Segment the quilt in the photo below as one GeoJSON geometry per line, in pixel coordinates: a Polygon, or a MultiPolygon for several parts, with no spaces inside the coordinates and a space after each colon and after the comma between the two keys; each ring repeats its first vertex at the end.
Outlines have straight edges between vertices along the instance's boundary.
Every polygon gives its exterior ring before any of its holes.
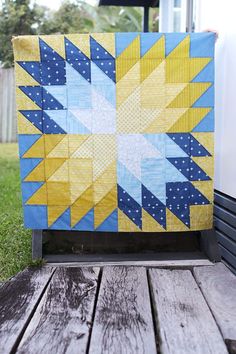
{"type": "Polygon", "coordinates": [[[123,232],[155,232],[200,230],[212,228],[213,177],[214,85],[214,33],[93,33],[43,36],[20,36],[13,39],[15,66],[17,113],[22,195],[25,227],[35,229],[48,229],[123,232]]]}

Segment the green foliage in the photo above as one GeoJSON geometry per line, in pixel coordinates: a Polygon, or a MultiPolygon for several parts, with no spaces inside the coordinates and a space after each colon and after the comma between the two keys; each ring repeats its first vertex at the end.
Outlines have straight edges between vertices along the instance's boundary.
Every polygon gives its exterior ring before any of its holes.
{"type": "Polygon", "coordinates": [[[4,67],[11,67],[13,62],[13,55],[11,43],[11,40],[13,36],[25,34],[36,34],[35,26],[39,23],[42,16],[44,16],[42,9],[36,5],[30,8],[30,0],[5,0],[2,4],[2,8],[0,12],[0,61],[4,67]]]}
{"type": "MultiPolygon", "coordinates": [[[[64,0],[57,11],[53,11],[38,5],[30,5],[30,0],[4,0],[0,14],[0,61],[5,68],[13,66],[13,55],[11,43],[12,37],[17,35],[40,34],[70,33],[105,32],[130,32],[141,31],[142,27],[143,8],[121,7],[99,7],[89,4],[85,1],[79,0],[75,1],[69,0],[64,0]]],[[[150,22],[152,28],[152,18],[150,22]]]]}

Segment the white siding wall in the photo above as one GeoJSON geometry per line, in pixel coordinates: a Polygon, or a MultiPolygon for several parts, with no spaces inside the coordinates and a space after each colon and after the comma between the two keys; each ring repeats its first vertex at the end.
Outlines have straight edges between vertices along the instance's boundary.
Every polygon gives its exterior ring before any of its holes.
{"type": "Polygon", "coordinates": [[[236,0],[196,0],[196,31],[199,31],[210,28],[215,29],[219,32],[219,38],[216,44],[216,59],[215,110],[216,125],[215,146],[216,161],[215,166],[215,188],[220,191],[232,197],[236,198],[236,20],[235,16],[236,12],[236,0]]]}

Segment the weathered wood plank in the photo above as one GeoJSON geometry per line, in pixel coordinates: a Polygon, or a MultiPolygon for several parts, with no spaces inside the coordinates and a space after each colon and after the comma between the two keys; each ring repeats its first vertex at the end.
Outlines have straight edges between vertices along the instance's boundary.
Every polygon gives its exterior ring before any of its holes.
{"type": "Polygon", "coordinates": [[[146,353],[151,354],[156,352],[155,336],[151,311],[147,277],[145,268],[129,267],[105,267],[103,273],[100,289],[92,332],[90,347],[89,353],[116,354],[132,354],[146,353]]]}
{"type": "Polygon", "coordinates": [[[90,331],[93,312],[99,272],[99,268],[58,268],[53,276],[49,286],[44,295],[20,343],[17,353],[37,354],[46,353],[67,353],[71,354],[76,353],[85,353],[87,347],[90,331]]]}
{"type": "Polygon", "coordinates": [[[55,268],[44,267],[40,269],[30,268],[18,274],[18,275],[2,285],[0,289],[0,354],[9,354],[14,347],[18,339],[21,335],[27,323],[50,279],[55,268]]]}
{"type": "MultiPolygon", "coordinates": [[[[214,266],[206,267],[194,268],[194,274],[195,278],[199,285],[203,294],[213,314],[222,333],[224,338],[228,343],[235,341],[235,350],[236,348],[236,277],[224,264],[220,263],[214,266]]],[[[231,347],[233,344],[231,343],[231,347]]]]}
{"type": "Polygon", "coordinates": [[[161,341],[160,348],[162,354],[211,354],[226,354],[227,350],[220,332],[206,303],[190,271],[188,270],[174,270],[152,269],[149,272],[151,290],[155,312],[155,318],[161,341]]]}

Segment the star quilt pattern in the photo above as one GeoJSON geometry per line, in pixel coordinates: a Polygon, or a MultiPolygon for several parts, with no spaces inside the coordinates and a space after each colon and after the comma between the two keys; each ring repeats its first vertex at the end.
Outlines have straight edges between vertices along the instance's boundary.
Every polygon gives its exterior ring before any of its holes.
{"type": "Polygon", "coordinates": [[[199,230],[212,228],[213,176],[214,86],[214,33],[94,33],[44,36],[18,36],[13,41],[15,63],[17,111],[21,180],[25,226],[34,229],[49,229],[124,232],[154,232],[199,230]]]}

